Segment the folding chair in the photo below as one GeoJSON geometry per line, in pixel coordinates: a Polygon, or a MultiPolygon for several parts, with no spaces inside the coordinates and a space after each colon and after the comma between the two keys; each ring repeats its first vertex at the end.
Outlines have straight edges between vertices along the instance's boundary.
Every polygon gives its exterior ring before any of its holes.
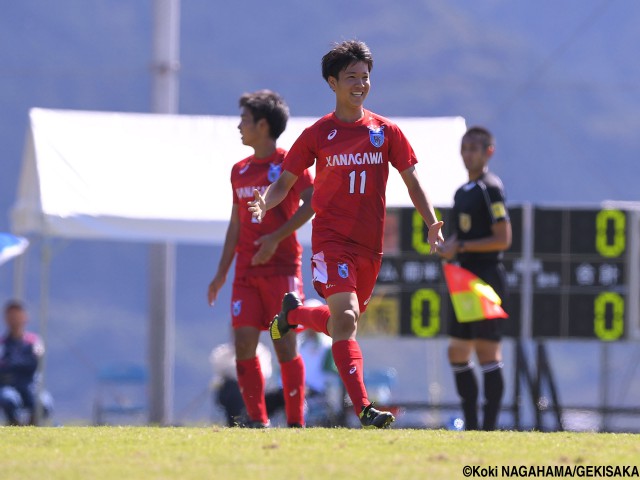
{"type": "Polygon", "coordinates": [[[98,388],[93,410],[95,425],[104,425],[113,423],[128,424],[135,424],[146,423],[146,415],[148,411],[147,390],[148,376],[146,368],[139,364],[110,364],[100,369],[97,376],[98,388]]]}

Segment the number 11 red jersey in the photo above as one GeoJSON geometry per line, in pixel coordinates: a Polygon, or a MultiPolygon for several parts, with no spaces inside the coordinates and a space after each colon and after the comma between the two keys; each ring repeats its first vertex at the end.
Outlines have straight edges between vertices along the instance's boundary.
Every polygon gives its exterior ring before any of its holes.
{"type": "Polygon", "coordinates": [[[353,123],[347,123],[340,120],[331,112],[303,131],[285,157],[283,168],[299,176],[316,161],[316,171],[312,204],[316,215],[313,221],[312,247],[314,252],[322,251],[327,243],[339,243],[359,254],[374,257],[381,256],[386,200],[386,187],[390,164],[400,172],[417,163],[415,154],[407,139],[398,127],[388,119],[365,110],[362,119],[353,123]]]}

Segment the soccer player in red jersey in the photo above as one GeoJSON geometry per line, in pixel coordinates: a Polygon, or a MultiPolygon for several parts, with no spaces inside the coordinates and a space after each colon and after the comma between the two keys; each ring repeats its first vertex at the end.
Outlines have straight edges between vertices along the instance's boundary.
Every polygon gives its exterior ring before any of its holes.
{"type": "Polygon", "coordinates": [[[322,58],[322,75],[335,93],[336,103],[335,111],[325,116],[304,131],[294,144],[285,158],[282,175],[264,193],[254,190],[254,201],[249,202],[249,210],[257,220],[268,219],[267,211],[278,205],[307,169],[316,163],[316,174],[312,204],[316,216],[313,222],[312,245],[312,263],[314,286],[329,306],[312,308],[304,306],[293,292],[284,296],[280,313],[275,317],[270,329],[271,338],[286,338],[289,330],[297,324],[329,334],[333,340],[332,351],[337,368],[364,428],[386,428],[395,420],[392,414],[372,408],[363,381],[363,357],[356,339],[358,317],[365,311],[381,266],[386,186],[390,165],[399,171],[407,187],[411,200],[429,227],[428,240],[433,247],[443,240],[440,230],[442,223],[438,221],[415,171],[416,157],[407,139],[398,127],[388,119],[364,109],[363,105],[370,88],[370,72],[374,62],[367,45],[359,41],[346,41],[336,45],[322,58]]]}
{"type": "MultiPolygon", "coordinates": [[[[282,163],[286,152],[276,146],[277,139],[285,129],[289,113],[287,105],[279,95],[267,90],[244,95],[240,98],[241,118],[239,128],[243,144],[253,148],[254,154],[233,165],[231,175],[233,205],[224,245],[217,272],[208,289],[208,301],[212,305],[225,281],[234,257],[236,261],[231,307],[238,381],[249,419],[246,426],[259,428],[269,426],[265,402],[265,383],[256,351],[261,331],[268,329],[271,318],[280,311],[280,300],[286,292],[294,292],[303,297],[301,267],[302,248],[297,240],[295,231],[312,217],[311,198],[313,190],[313,181],[309,172],[302,172],[291,185],[291,189],[271,217],[263,222],[256,221],[243,205],[252,198],[254,190],[262,192],[282,174],[282,163]]],[[[281,369],[286,415],[289,426],[304,426],[304,364],[297,352],[295,334],[280,340],[274,340],[274,346],[281,369]]]]}

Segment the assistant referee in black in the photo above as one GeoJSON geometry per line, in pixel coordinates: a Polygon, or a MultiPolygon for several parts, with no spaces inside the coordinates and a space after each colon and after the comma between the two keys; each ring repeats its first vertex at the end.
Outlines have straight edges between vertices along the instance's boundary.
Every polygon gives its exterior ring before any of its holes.
{"type": "MultiPolygon", "coordinates": [[[[501,298],[503,307],[506,303],[506,277],[502,260],[503,252],[510,247],[512,235],[511,224],[505,204],[504,188],[500,179],[488,170],[488,163],[495,150],[495,142],[492,134],[485,128],[477,126],[468,129],[461,141],[461,155],[468,173],[468,181],[455,192],[452,221],[455,231],[439,249],[438,254],[446,260],[457,260],[463,268],[467,269],[489,284],[501,298]]],[[[448,357],[454,373],[457,390],[462,402],[466,430],[479,430],[478,411],[478,383],[473,371],[472,354],[475,353],[484,377],[484,398],[482,430],[495,430],[503,395],[504,387],[501,346],[501,319],[487,319],[468,323],[450,322],[448,357]]]]}

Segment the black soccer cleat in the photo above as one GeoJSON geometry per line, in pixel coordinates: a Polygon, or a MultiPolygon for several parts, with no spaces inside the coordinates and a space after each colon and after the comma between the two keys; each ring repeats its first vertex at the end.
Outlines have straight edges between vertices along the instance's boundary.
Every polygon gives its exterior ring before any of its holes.
{"type": "Polygon", "coordinates": [[[234,427],[255,429],[268,428],[270,427],[270,421],[268,418],[266,423],[259,420],[253,420],[248,416],[246,412],[243,413],[235,417],[234,418],[234,427]]]}
{"type": "Polygon", "coordinates": [[[295,292],[289,292],[284,295],[282,302],[282,310],[274,318],[270,324],[269,329],[270,335],[273,340],[279,340],[292,329],[296,328],[298,325],[290,325],[287,321],[287,316],[290,311],[302,306],[302,302],[299,297],[295,292]]]}
{"type": "Polygon", "coordinates": [[[269,420],[265,423],[259,420],[252,420],[248,420],[240,423],[237,423],[237,426],[241,428],[258,429],[262,429],[271,427],[270,426],[270,420],[269,420]]]}
{"type": "Polygon", "coordinates": [[[258,429],[269,428],[270,426],[270,422],[268,419],[266,423],[264,423],[260,421],[254,421],[252,420],[245,425],[246,428],[258,429]]]}
{"type": "Polygon", "coordinates": [[[376,410],[378,409],[373,408],[373,402],[367,406],[363,408],[359,416],[362,427],[370,429],[376,428],[380,429],[389,428],[391,424],[395,419],[394,415],[390,412],[376,410]]]}

